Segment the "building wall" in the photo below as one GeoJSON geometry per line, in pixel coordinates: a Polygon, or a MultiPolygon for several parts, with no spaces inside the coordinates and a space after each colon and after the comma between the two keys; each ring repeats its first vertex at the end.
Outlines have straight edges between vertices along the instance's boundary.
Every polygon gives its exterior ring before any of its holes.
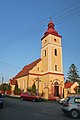
{"type": "Polygon", "coordinates": [[[42,61],[41,61],[34,67],[32,67],[34,68],[30,70],[29,73],[37,74],[41,74],[42,72],[42,61]]]}
{"type": "Polygon", "coordinates": [[[79,85],[76,81],[71,87],[70,89],[70,93],[75,93],[74,87],[75,88],[76,86],[80,86],[79,85]]]}
{"type": "Polygon", "coordinates": [[[18,87],[22,90],[26,91],[26,90],[28,86],[27,87],[28,81],[28,76],[24,76],[16,79],[18,84],[18,87]]]}
{"type": "Polygon", "coordinates": [[[29,78],[28,87],[32,87],[32,86],[35,81],[36,88],[37,90],[40,89],[39,91],[40,91],[42,86],[41,82],[42,70],[42,61],[40,61],[33,69],[29,71],[29,78]]]}

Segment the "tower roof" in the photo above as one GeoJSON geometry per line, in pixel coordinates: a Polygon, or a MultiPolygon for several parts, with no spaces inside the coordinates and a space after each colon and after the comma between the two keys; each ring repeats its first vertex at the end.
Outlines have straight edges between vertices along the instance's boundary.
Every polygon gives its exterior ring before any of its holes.
{"type": "Polygon", "coordinates": [[[63,37],[59,35],[57,31],[56,31],[54,27],[54,24],[51,19],[50,22],[49,22],[47,31],[44,33],[44,35],[41,40],[43,39],[50,34],[57,36],[61,38],[63,37]]]}

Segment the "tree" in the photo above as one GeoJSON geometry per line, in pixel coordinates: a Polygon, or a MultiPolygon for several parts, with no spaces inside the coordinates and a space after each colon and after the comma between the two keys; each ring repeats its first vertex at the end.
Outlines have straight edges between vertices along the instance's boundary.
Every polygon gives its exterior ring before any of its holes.
{"type": "Polygon", "coordinates": [[[18,88],[18,84],[16,84],[14,90],[14,94],[16,95],[20,95],[21,94],[21,90],[22,89],[18,88]]]}
{"type": "Polygon", "coordinates": [[[36,88],[35,81],[32,86],[31,92],[35,94],[36,94],[36,88]]]}
{"type": "Polygon", "coordinates": [[[9,90],[11,90],[11,88],[10,83],[9,83],[6,88],[7,92],[9,90]]]}
{"type": "Polygon", "coordinates": [[[75,82],[79,77],[77,68],[74,64],[71,64],[70,68],[69,66],[69,70],[67,74],[67,79],[70,81],[75,82]]]}
{"type": "Polygon", "coordinates": [[[6,92],[7,94],[11,94],[11,89],[10,82],[6,87],[6,92]]]}

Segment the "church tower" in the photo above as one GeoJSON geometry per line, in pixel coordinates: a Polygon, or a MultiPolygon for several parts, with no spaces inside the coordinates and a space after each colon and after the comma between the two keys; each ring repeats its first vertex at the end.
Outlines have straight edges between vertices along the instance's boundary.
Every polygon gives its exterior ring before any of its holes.
{"type": "Polygon", "coordinates": [[[49,95],[56,96],[61,96],[63,94],[64,82],[63,68],[62,59],[62,49],[61,40],[62,36],[59,35],[57,31],[56,31],[54,27],[54,23],[51,21],[53,20],[51,20],[48,25],[48,29],[47,30],[44,34],[44,35],[41,40],[42,42],[41,54],[42,64],[42,70],[43,74],[42,79],[44,84],[44,88],[46,86],[48,86],[49,90],[49,95]]]}

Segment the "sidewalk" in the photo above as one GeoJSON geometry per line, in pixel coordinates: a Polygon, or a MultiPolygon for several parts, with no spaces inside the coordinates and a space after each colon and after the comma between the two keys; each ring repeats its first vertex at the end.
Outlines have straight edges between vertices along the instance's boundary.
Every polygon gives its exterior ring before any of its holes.
{"type": "Polygon", "coordinates": [[[20,95],[13,95],[15,94],[10,95],[6,94],[5,96],[7,97],[20,99],[20,95]]]}

